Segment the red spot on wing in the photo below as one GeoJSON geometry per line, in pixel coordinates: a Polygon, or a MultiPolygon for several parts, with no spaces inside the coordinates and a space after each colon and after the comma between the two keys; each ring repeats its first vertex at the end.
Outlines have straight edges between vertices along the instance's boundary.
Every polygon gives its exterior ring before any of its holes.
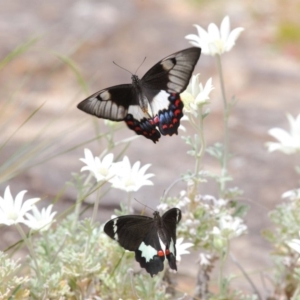
{"type": "Polygon", "coordinates": [[[167,255],[171,254],[170,253],[169,249],[166,249],[165,254],[167,255]]]}
{"type": "Polygon", "coordinates": [[[181,116],[182,111],[178,109],[177,108],[174,112],[174,114],[177,118],[180,114],[181,116]]]}
{"type": "Polygon", "coordinates": [[[160,257],[163,257],[164,256],[164,252],[162,250],[158,250],[160,251],[157,251],[157,255],[160,257]]]}
{"type": "Polygon", "coordinates": [[[181,100],[180,99],[176,99],[175,104],[176,107],[179,107],[181,103],[181,100]]]}
{"type": "Polygon", "coordinates": [[[157,116],[153,117],[155,118],[149,119],[149,123],[152,125],[156,126],[159,122],[159,117],[157,116]]]}

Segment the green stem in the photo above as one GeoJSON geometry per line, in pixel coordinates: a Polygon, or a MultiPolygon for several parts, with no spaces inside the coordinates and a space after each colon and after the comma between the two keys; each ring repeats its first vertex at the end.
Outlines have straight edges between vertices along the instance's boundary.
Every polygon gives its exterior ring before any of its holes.
{"type": "Polygon", "coordinates": [[[291,299],[291,300],[295,300],[299,299],[300,289],[300,287],[298,286],[293,295],[291,299]]]}
{"type": "Polygon", "coordinates": [[[97,215],[98,211],[99,203],[100,201],[99,190],[97,190],[97,194],[96,199],[94,203],[94,206],[92,216],[92,222],[93,224],[96,220],[97,215]]]}
{"type": "Polygon", "coordinates": [[[90,181],[93,176],[90,173],[85,180],[82,186],[80,187],[78,195],[76,201],[74,213],[74,217],[73,224],[72,228],[75,230],[77,222],[79,218],[81,206],[82,206],[82,202],[84,198],[85,192],[85,188],[90,181]]]}
{"type": "Polygon", "coordinates": [[[206,144],[204,136],[203,125],[203,105],[199,105],[197,111],[198,118],[195,120],[192,114],[188,116],[190,124],[192,125],[196,132],[195,136],[194,137],[193,149],[195,152],[195,165],[193,177],[190,178],[193,179],[193,186],[189,193],[190,194],[190,198],[193,199],[196,193],[197,193],[199,180],[198,179],[201,161],[204,153],[205,152],[206,144]]]}
{"type": "MultiPolygon", "coordinates": [[[[199,172],[200,166],[201,161],[206,147],[206,144],[204,136],[203,125],[203,110],[202,112],[203,105],[199,106],[198,111],[199,119],[198,117],[199,123],[197,127],[198,128],[198,132],[197,132],[200,139],[200,149],[198,153],[196,155],[195,175],[197,177],[199,172]]],[[[197,147],[198,149],[198,144],[197,147]]],[[[197,188],[197,183],[196,186],[197,188]]]]}
{"type": "Polygon", "coordinates": [[[224,109],[223,118],[224,134],[223,149],[222,168],[221,172],[220,189],[220,197],[224,197],[226,186],[226,179],[228,171],[227,169],[228,157],[228,147],[229,137],[228,125],[229,111],[226,97],[223,72],[222,70],[221,57],[222,56],[218,55],[216,57],[217,61],[217,65],[220,81],[222,96],[224,109]]]}
{"type": "Polygon", "coordinates": [[[226,293],[226,290],[224,290],[224,283],[223,285],[224,277],[224,270],[225,262],[226,262],[229,250],[229,242],[227,239],[225,250],[223,248],[221,251],[220,267],[219,276],[219,282],[220,298],[222,299],[223,296],[225,300],[226,293]]]}
{"type": "Polygon", "coordinates": [[[36,273],[39,281],[41,282],[41,275],[39,271],[38,263],[37,262],[36,257],[31,244],[28,238],[22,228],[19,224],[16,224],[16,227],[21,236],[29,251],[30,255],[33,260],[35,267],[36,273]]]}
{"type": "Polygon", "coordinates": [[[46,242],[45,244],[47,256],[50,256],[50,251],[49,247],[50,243],[48,235],[48,231],[46,230],[47,231],[42,231],[41,234],[46,242]]]}
{"type": "Polygon", "coordinates": [[[133,193],[129,192],[127,194],[127,207],[128,213],[132,213],[133,209],[132,211],[132,194],[133,193]]]}

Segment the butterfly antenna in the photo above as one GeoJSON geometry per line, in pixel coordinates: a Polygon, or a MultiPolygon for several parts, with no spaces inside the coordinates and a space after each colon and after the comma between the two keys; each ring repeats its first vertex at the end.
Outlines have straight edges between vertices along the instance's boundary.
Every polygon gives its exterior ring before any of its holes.
{"type": "Polygon", "coordinates": [[[136,74],[141,66],[142,66],[146,59],[146,56],[144,59],[135,72],[135,74],[136,74]]]}
{"type": "Polygon", "coordinates": [[[132,75],[133,75],[130,71],[122,67],[113,61],[113,65],[114,64],[120,68],[126,71],[132,75]]]}
{"type": "MultiPolygon", "coordinates": [[[[150,207],[139,201],[135,198],[133,199],[138,202],[140,204],[144,206],[144,208],[147,208],[153,211],[156,211],[150,207]]],[[[144,214],[144,209],[143,212],[144,214]]]]}

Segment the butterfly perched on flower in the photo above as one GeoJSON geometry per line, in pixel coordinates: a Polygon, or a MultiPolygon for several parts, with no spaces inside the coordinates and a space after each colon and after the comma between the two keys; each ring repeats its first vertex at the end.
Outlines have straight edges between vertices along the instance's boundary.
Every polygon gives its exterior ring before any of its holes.
{"type": "Polygon", "coordinates": [[[127,250],[135,252],[135,258],[142,268],[145,268],[148,273],[152,276],[163,270],[165,257],[168,260],[170,268],[175,271],[177,270],[176,259],[176,226],[179,222],[181,218],[181,211],[177,208],[172,208],[165,212],[161,217],[157,211],[153,212],[154,218],[138,215],[126,215],[115,218],[107,222],[104,227],[104,232],[111,238],[117,241],[121,246],[127,250]]]}
{"type": "Polygon", "coordinates": [[[162,135],[170,135],[177,134],[182,115],[183,105],[179,94],[186,89],[193,71],[201,53],[201,49],[196,47],[192,47],[167,56],[156,64],[140,79],[134,73],[132,76],[132,84],[123,84],[110,87],[99,91],[79,103],[77,107],[81,110],[97,117],[107,119],[114,121],[124,121],[130,129],[135,131],[137,135],[142,135],[156,143],[162,135]]]}

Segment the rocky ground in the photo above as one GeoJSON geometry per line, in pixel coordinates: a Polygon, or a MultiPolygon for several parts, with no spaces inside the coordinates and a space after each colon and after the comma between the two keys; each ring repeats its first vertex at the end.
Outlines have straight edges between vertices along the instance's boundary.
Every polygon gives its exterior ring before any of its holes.
{"type": "MultiPolygon", "coordinates": [[[[130,82],[130,75],[114,65],[113,60],[133,73],[146,56],[146,60],[137,73],[141,75],[160,59],[190,45],[183,37],[196,31],[192,24],[198,24],[206,28],[211,21],[219,25],[225,14],[230,16],[232,29],[240,26],[245,28],[234,49],[222,57],[228,98],[235,94],[237,101],[230,120],[230,150],[234,154],[229,167],[234,180],[233,186],[237,186],[244,190],[243,201],[251,206],[246,222],[249,234],[232,243],[233,253],[246,270],[255,274],[266,271],[269,265],[269,246],[260,235],[260,231],[269,226],[268,212],[282,201],[280,196],[284,191],[297,187],[298,179],[294,169],[296,163],[295,156],[287,156],[280,153],[268,153],[264,144],[272,139],[266,132],[273,127],[288,128],[286,112],[296,116],[299,112],[300,52],[290,44],[279,44],[277,34],[279,25],[288,13],[293,20],[294,14],[292,0],[282,11],[278,1],[225,1],[221,4],[217,1],[187,1],[179,0],[141,1],[137,0],[91,1],[69,0],[52,2],[32,0],[26,1],[0,1],[0,31],[1,43],[0,54],[2,58],[30,38],[39,37],[39,41],[26,53],[14,59],[2,69],[0,74],[1,90],[1,124],[3,141],[10,136],[35,108],[43,104],[41,110],[1,149],[0,163],[3,167],[13,152],[38,135],[37,140],[50,141],[54,139],[43,153],[34,155],[34,161],[41,163],[19,174],[2,172],[1,194],[8,183],[14,195],[22,189],[28,190],[28,196],[41,197],[50,202],[70,178],[71,172],[78,172],[82,166],[83,148],[87,147],[100,154],[106,145],[95,142],[84,145],[79,145],[95,135],[91,117],[76,109],[76,104],[87,96],[82,90],[71,68],[60,60],[56,54],[72,59],[89,85],[89,93],[113,85],[130,82]],[[53,155],[53,159],[43,162],[45,158],[53,155]],[[52,119],[56,119],[51,126],[46,126],[52,119]],[[12,99],[9,105],[4,104],[7,99],[12,99]]],[[[132,143],[127,153],[132,162],[139,160],[144,164],[151,163],[150,171],[155,174],[153,187],[145,187],[134,195],[138,200],[155,207],[163,193],[180,174],[193,168],[193,160],[186,155],[187,149],[180,136],[162,138],[157,145],[141,138],[132,143]]],[[[200,73],[203,83],[212,76],[215,89],[211,95],[211,113],[206,121],[206,137],[208,145],[222,140],[222,104],[216,66],[214,58],[202,55],[196,69],[200,73]]],[[[192,292],[196,270],[193,266],[197,253],[182,260],[180,267],[180,283],[183,288],[192,292]]],[[[99,220],[106,220],[120,201],[126,198],[125,192],[113,192],[103,201],[99,211],[99,220]]],[[[62,210],[73,203],[75,191],[69,187],[55,209],[62,210]]],[[[12,229],[1,228],[2,238],[0,249],[16,240],[12,229]]],[[[208,156],[203,163],[203,169],[218,171],[218,164],[208,156]]],[[[216,194],[216,188],[212,182],[201,186],[201,194],[216,194]]],[[[125,129],[117,135],[130,137],[133,133],[125,129]]],[[[185,186],[179,184],[170,193],[175,195],[185,186]]],[[[244,280],[239,283],[240,288],[249,289],[248,283],[244,280]]],[[[262,287],[259,275],[254,275],[257,285],[262,287]]],[[[230,270],[239,272],[232,265],[230,270]]]]}

